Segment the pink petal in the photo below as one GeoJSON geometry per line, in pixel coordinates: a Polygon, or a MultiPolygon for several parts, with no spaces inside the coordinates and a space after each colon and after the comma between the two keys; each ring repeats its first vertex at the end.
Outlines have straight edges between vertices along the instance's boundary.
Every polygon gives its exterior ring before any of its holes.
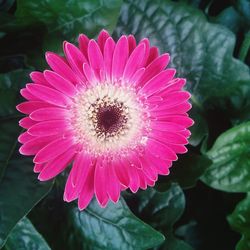
{"type": "Polygon", "coordinates": [[[145,68],[141,68],[137,70],[133,75],[129,81],[130,85],[132,85],[136,86],[140,80],[143,75],[145,71],[145,68]]]}
{"type": "Polygon", "coordinates": [[[32,120],[37,121],[43,121],[67,119],[68,116],[67,111],[67,110],[61,108],[55,107],[47,107],[49,108],[44,108],[38,109],[31,113],[30,116],[32,120]]]}
{"type": "Polygon", "coordinates": [[[80,210],[82,210],[86,208],[90,202],[93,197],[94,193],[94,183],[95,167],[92,166],[89,171],[90,172],[86,173],[87,177],[80,194],[78,201],[78,206],[80,210]]]}
{"type": "Polygon", "coordinates": [[[143,170],[137,169],[137,171],[140,181],[140,188],[144,190],[146,190],[147,186],[147,181],[146,183],[145,174],[141,171],[143,170]]]}
{"type": "Polygon", "coordinates": [[[129,58],[127,62],[123,73],[123,77],[128,80],[130,79],[135,72],[142,64],[143,58],[144,60],[145,48],[146,48],[144,44],[145,43],[142,43],[134,49],[129,58]]]}
{"type": "Polygon", "coordinates": [[[104,48],[104,68],[106,75],[106,77],[107,81],[111,81],[112,77],[111,78],[112,70],[112,65],[113,55],[115,47],[115,43],[113,39],[110,37],[109,37],[106,42],[104,48]]]}
{"type": "Polygon", "coordinates": [[[35,71],[31,73],[30,76],[33,82],[35,82],[35,83],[47,86],[51,86],[50,85],[46,80],[44,77],[43,73],[41,72],[35,71]]]}
{"type": "Polygon", "coordinates": [[[180,131],[185,129],[185,126],[184,126],[171,122],[164,121],[152,120],[150,125],[152,130],[169,131],[180,131]]]}
{"type": "Polygon", "coordinates": [[[39,180],[41,181],[45,181],[49,180],[53,178],[59,174],[69,165],[73,158],[76,152],[74,147],[67,151],[67,153],[63,154],[60,155],[46,164],[45,166],[41,171],[38,177],[39,180]]]}
{"type": "Polygon", "coordinates": [[[136,193],[138,190],[140,186],[140,179],[138,174],[137,171],[136,167],[130,165],[129,167],[128,165],[128,172],[130,181],[129,186],[130,190],[134,193],[136,193]]]}
{"type": "Polygon", "coordinates": [[[61,92],[66,95],[70,97],[74,97],[77,92],[77,91],[75,87],[72,83],[55,72],[47,70],[44,73],[44,75],[47,80],[53,87],[61,92]]]}
{"type": "Polygon", "coordinates": [[[24,102],[16,106],[17,110],[21,112],[21,113],[28,114],[29,114],[36,110],[40,108],[51,107],[52,107],[51,105],[42,101],[26,101],[28,102],[24,102]]]}
{"type": "Polygon", "coordinates": [[[193,125],[194,123],[192,119],[187,116],[181,115],[168,115],[164,117],[161,117],[161,120],[164,121],[171,122],[181,125],[185,127],[189,127],[193,125]]]}
{"type": "Polygon", "coordinates": [[[170,144],[169,143],[169,147],[170,147],[178,154],[183,154],[187,152],[188,151],[186,147],[184,145],[170,144]]]}
{"type": "Polygon", "coordinates": [[[153,77],[160,73],[167,65],[169,63],[170,59],[170,58],[169,54],[164,54],[159,57],[158,57],[154,60],[146,67],[145,72],[141,79],[140,83],[142,86],[153,77]]]}
{"type": "Polygon", "coordinates": [[[30,117],[24,117],[26,118],[22,118],[19,122],[19,125],[23,128],[27,129],[31,127],[32,126],[37,123],[37,122],[29,118],[30,117]]]}
{"type": "Polygon", "coordinates": [[[98,202],[101,207],[105,207],[105,204],[106,206],[108,200],[108,196],[106,190],[106,177],[107,171],[106,166],[102,166],[104,165],[102,161],[101,163],[100,160],[97,160],[95,171],[94,182],[94,188],[96,197],[98,202]]]}
{"type": "Polygon", "coordinates": [[[107,31],[103,29],[100,33],[97,40],[98,40],[98,44],[102,53],[104,52],[104,48],[106,41],[110,36],[108,32],[109,31],[107,31]]]}
{"type": "Polygon", "coordinates": [[[114,170],[114,166],[113,164],[109,164],[107,167],[107,174],[106,178],[107,178],[106,182],[107,192],[110,199],[114,202],[118,202],[120,195],[120,184],[117,178],[114,170]]]}
{"type": "Polygon", "coordinates": [[[63,58],[56,54],[51,52],[47,52],[46,54],[46,58],[47,62],[52,69],[60,75],[66,79],[67,79],[73,83],[75,84],[81,82],[81,81],[67,64],[63,59],[63,58]]]}
{"type": "Polygon", "coordinates": [[[40,100],[38,98],[33,95],[25,88],[24,88],[20,90],[21,95],[26,99],[29,100],[33,101],[40,100]]]}
{"type": "Polygon", "coordinates": [[[21,144],[28,142],[30,140],[34,139],[35,137],[29,134],[28,133],[27,131],[19,135],[18,140],[18,142],[23,143],[21,144]]]}
{"type": "Polygon", "coordinates": [[[88,84],[94,86],[99,82],[97,80],[95,74],[93,70],[89,65],[90,64],[84,63],[83,66],[83,71],[87,80],[88,84]]]}
{"type": "Polygon", "coordinates": [[[147,153],[154,152],[155,156],[166,160],[174,161],[178,159],[174,151],[163,143],[160,142],[152,138],[149,138],[147,143],[146,152],[147,153]]]}
{"type": "Polygon", "coordinates": [[[45,164],[35,164],[33,171],[36,173],[40,173],[45,166],[45,164]]]}
{"type": "Polygon", "coordinates": [[[113,167],[114,165],[114,170],[116,174],[116,175],[120,182],[123,186],[128,187],[129,185],[129,180],[128,167],[123,165],[121,161],[120,160],[116,160],[112,162],[113,167]]]}
{"type": "Polygon", "coordinates": [[[123,35],[118,41],[115,47],[114,52],[112,64],[112,72],[113,80],[119,80],[121,76],[122,77],[124,69],[125,66],[128,58],[129,49],[128,46],[128,42],[127,37],[123,35]]]}
{"type": "Polygon", "coordinates": [[[62,134],[69,129],[69,124],[64,120],[48,120],[50,121],[46,121],[40,122],[34,125],[28,129],[28,133],[34,136],[45,136],[58,134],[62,134]]]}
{"type": "Polygon", "coordinates": [[[73,145],[72,139],[70,138],[65,138],[67,139],[61,138],[60,138],[51,142],[46,146],[39,151],[36,155],[33,161],[35,162],[33,163],[44,163],[56,158],[58,156],[64,153],[67,155],[68,154],[68,149],[72,147],[73,145]],[[67,150],[67,153],[64,152],[66,152],[67,150]]]}
{"type": "Polygon", "coordinates": [[[149,157],[152,164],[152,166],[154,166],[157,170],[159,174],[164,175],[168,175],[169,173],[169,168],[171,167],[172,163],[171,161],[165,160],[160,159],[162,158],[157,158],[151,154],[147,155],[147,157],[149,157]]]}
{"type": "Polygon", "coordinates": [[[149,53],[148,59],[146,65],[146,66],[148,65],[159,56],[159,52],[157,47],[151,47],[149,53]]]}
{"type": "Polygon", "coordinates": [[[68,42],[64,42],[64,47],[63,45],[64,53],[65,55],[69,64],[75,73],[79,75],[78,76],[79,78],[83,78],[83,80],[85,80],[84,78],[82,69],[83,63],[86,63],[87,61],[83,53],[74,45],[68,42]]]}
{"type": "Polygon", "coordinates": [[[132,53],[136,46],[136,41],[134,36],[133,35],[129,35],[128,38],[129,51],[129,55],[132,53]]]}
{"type": "Polygon", "coordinates": [[[145,38],[141,40],[138,46],[141,44],[144,44],[145,46],[145,48],[143,58],[141,64],[144,68],[146,65],[147,60],[149,55],[150,47],[150,43],[148,39],[146,38],[145,38]]]}
{"type": "Polygon", "coordinates": [[[164,110],[161,106],[161,109],[156,108],[153,110],[152,111],[153,114],[152,117],[156,117],[160,119],[162,116],[180,114],[184,114],[191,109],[192,105],[189,103],[185,102],[173,107],[168,108],[167,106],[164,110]]]}
{"type": "Polygon", "coordinates": [[[154,138],[163,142],[176,144],[180,144],[183,145],[188,144],[188,143],[187,139],[183,136],[175,132],[165,131],[159,131],[155,130],[150,133],[150,137],[154,138]]]}
{"type": "Polygon", "coordinates": [[[154,181],[156,181],[158,177],[157,172],[153,166],[152,162],[149,160],[148,156],[145,156],[141,158],[140,159],[142,166],[142,170],[146,176],[150,179],[154,181]]]}
{"type": "Polygon", "coordinates": [[[87,54],[89,39],[86,35],[82,34],[80,34],[78,38],[79,47],[81,51],[87,60],[88,60],[88,52],[87,54]]]}
{"type": "Polygon", "coordinates": [[[60,92],[51,88],[42,85],[34,84],[27,84],[26,86],[29,91],[35,96],[51,104],[57,105],[58,106],[65,107],[69,104],[71,103],[71,99],[60,92]]]}
{"type": "Polygon", "coordinates": [[[174,91],[180,91],[186,83],[186,79],[180,78],[176,78],[172,80],[171,80],[166,87],[161,90],[160,92],[162,96],[166,96],[170,93],[174,91]]]}
{"type": "Polygon", "coordinates": [[[101,51],[98,45],[95,40],[91,39],[89,43],[88,50],[88,55],[90,66],[94,71],[95,73],[96,78],[101,80],[100,76],[100,71],[104,69],[104,65],[102,52],[101,51]]]}
{"type": "Polygon", "coordinates": [[[161,72],[157,75],[147,82],[145,84],[140,90],[140,91],[138,92],[145,93],[146,96],[149,96],[153,94],[160,89],[165,85],[174,77],[176,70],[174,69],[168,69],[166,70],[161,72]]]}
{"type": "Polygon", "coordinates": [[[40,150],[53,140],[56,138],[54,137],[47,136],[45,137],[36,137],[33,139],[28,141],[20,147],[19,152],[23,155],[35,155],[40,150]]]}

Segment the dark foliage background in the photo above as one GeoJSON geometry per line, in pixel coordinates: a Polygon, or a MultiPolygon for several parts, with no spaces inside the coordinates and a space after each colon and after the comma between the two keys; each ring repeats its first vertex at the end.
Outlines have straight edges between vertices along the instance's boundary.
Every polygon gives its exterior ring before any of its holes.
{"type": "Polygon", "coordinates": [[[27,0],[0,0],[0,249],[9,250],[38,250],[113,249],[212,250],[250,250],[250,74],[250,0],[182,0],[176,1],[162,0],[53,0],[31,1],[27,0]],[[111,204],[101,210],[94,199],[86,210],[79,212],[75,203],[67,204],[62,201],[62,194],[67,172],[52,182],[42,183],[36,180],[31,159],[19,155],[17,138],[21,131],[17,124],[21,116],[14,107],[21,101],[19,90],[29,81],[29,73],[33,70],[45,70],[44,52],[49,50],[62,53],[61,46],[63,40],[75,42],[79,32],[95,38],[102,28],[106,29],[116,38],[122,34],[134,34],[138,40],[147,36],[153,45],[159,46],[161,52],[171,52],[171,67],[177,68],[178,74],[188,80],[187,88],[192,94],[193,107],[190,114],[195,121],[189,147],[189,152],[174,163],[170,176],[160,178],[156,186],[145,191],[140,191],[135,195],[128,192],[123,192],[123,198],[116,204],[111,204]]]}

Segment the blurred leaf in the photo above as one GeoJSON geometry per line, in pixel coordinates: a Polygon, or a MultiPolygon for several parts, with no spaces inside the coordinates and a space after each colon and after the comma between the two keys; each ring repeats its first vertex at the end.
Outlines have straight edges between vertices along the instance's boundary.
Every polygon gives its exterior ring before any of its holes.
{"type": "Polygon", "coordinates": [[[238,11],[239,11],[242,16],[243,14],[243,16],[250,26],[250,14],[249,16],[250,10],[250,0],[237,0],[236,3],[236,7],[238,11]]]}
{"type": "Polygon", "coordinates": [[[247,197],[238,204],[232,214],[228,216],[228,221],[232,228],[236,231],[242,234],[242,238],[241,239],[238,243],[236,247],[236,250],[249,250],[250,248],[250,193],[248,193],[247,197]]]}
{"type": "Polygon", "coordinates": [[[18,113],[16,109],[16,105],[20,102],[20,95],[19,90],[28,82],[30,70],[17,70],[4,74],[0,74],[0,117],[8,116],[13,115],[18,113]]]}
{"type": "Polygon", "coordinates": [[[185,207],[185,198],[184,194],[182,190],[178,184],[173,183],[167,191],[163,192],[158,192],[154,189],[150,188],[145,191],[136,194],[139,204],[138,211],[142,219],[151,225],[158,230],[165,234],[166,238],[165,242],[161,245],[159,249],[168,250],[178,250],[176,249],[188,250],[192,249],[189,245],[182,241],[174,237],[173,232],[173,227],[177,220],[178,221],[184,211],[185,207]]]}
{"type": "Polygon", "coordinates": [[[218,107],[227,111],[228,105],[230,104],[240,110],[240,103],[232,103],[231,96],[236,97],[242,86],[248,86],[248,94],[250,93],[249,86],[250,79],[249,68],[244,63],[232,57],[235,44],[235,38],[232,32],[222,26],[209,23],[201,12],[196,9],[186,5],[165,0],[163,1],[158,0],[154,1],[147,0],[143,1],[135,0],[125,0],[122,9],[118,24],[115,33],[117,37],[123,33],[133,33],[138,40],[144,37],[148,37],[153,45],[158,46],[162,52],[170,52],[171,58],[171,62],[170,66],[177,68],[177,76],[187,78],[188,82],[187,87],[201,104],[203,104],[205,110],[218,107]]]}
{"type": "Polygon", "coordinates": [[[75,42],[79,33],[84,33],[91,37],[95,36],[104,28],[112,32],[116,24],[122,0],[109,0],[105,1],[101,0],[91,0],[84,1],[72,0],[68,1],[60,0],[56,1],[50,0],[40,1],[18,0],[17,3],[17,7],[16,16],[21,19],[26,23],[31,23],[36,21],[40,21],[46,25],[48,30],[48,34],[45,39],[44,49],[49,50],[58,51],[61,47],[61,43],[64,40],[75,42]]]}
{"type": "Polygon", "coordinates": [[[16,0],[1,0],[0,3],[0,11],[7,11],[11,8],[15,1],[16,0]]]}
{"type": "Polygon", "coordinates": [[[176,183],[176,182],[183,188],[189,188],[194,187],[197,181],[211,164],[212,162],[210,159],[205,156],[196,154],[191,152],[187,154],[183,155],[179,156],[179,157],[178,161],[174,162],[172,167],[170,170],[170,174],[167,176],[162,177],[162,181],[161,181],[157,184],[157,189],[162,190],[166,190],[171,184],[172,183],[176,183]]]}
{"type": "Polygon", "coordinates": [[[240,31],[240,30],[244,25],[244,20],[236,10],[234,7],[230,6],[222,11],[218,16],[211,20],[219,24],[221,24],[225,26],[236,34],[236,33],[240,31]]]}
{"type": "Polygon", "coordinates": [[[207,170],[202,179],[205,183],[211,187],[224,191],[231,192],[248,192],[250,189],[250,170],[249,172],[250,164],[249,152],[250,138],[250,122],[247,122],[230,129],[227,131],[220,135],[216,141],[211,149],[207,152],[207,156],[214,162],[207,170]]]}
{"type": "Polygon", "coordinates": [[[8,250],[50,250],[50,248],[46,242],[40,234],[36,230],[30,221],[30,220],[25,217],[23,219],[19,221],[11,232],[5,245],[5,249],[8,250]]]}
{"type": "Polygon", "coordinates": [[[94,199],[86,210],[81,211],[76,207],[70,209],[68,215],[68,220],[71,225],[69,231],[71,235],[70,240],[70,249],[122,249],[126,250],[133,249],[148,249],[158,245],[164,241],[164,236],[137,218],[131,213],[124,200],[120,200],[117,204],[109,203],[106,208],[102,209],[94,199]]]}

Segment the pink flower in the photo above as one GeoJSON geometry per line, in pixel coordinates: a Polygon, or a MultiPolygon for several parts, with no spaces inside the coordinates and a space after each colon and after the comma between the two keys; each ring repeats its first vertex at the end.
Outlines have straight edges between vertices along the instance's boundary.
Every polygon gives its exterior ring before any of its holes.
{"type": "Polygon", "coordinates": [[[134,36],[122,36],[116,43],[106,31],[102,31],[97,40],[90,40],[83,34],[79,36],[79,48],[72,44],[67,42],[63,44],[65,58],[51,52],[46,52],[46,59],[51,69],[43,72],[32,72],[30,76],[33,82],[27,84],[25,88],[21,90],[21,94],[27,101],[18,105],[17,109],[28,116],[20,120],[20,126],[28,130],[19,136],[19,142],[23,144],[20,148],[20,153],[24,155],[34,155],[34,172],[39,173],[38,180],[45,181],[55,177],[72,163],[72,167],[66,185],[63,199],[68,202],[77,199],[79,208],[84,210],[95,194],[100,206],[105,207],[109,199],[116,203],[119,199],[120,192],[128,188],[133,192],[137,192],[138,188],[144,189],[155,184],[159,175],[168,175],[172,162],[177,160],[177,155],[187,152],[186,146],[190,132],[187,128],[194,124],[186,112],[192,107],[188,101],[190,94],[182,89],[185,84],[185,79],[174,77],[176,69],[165,69],[170,59],[169,54],[159,55],[158,48],[150,46],[148,39],[142,39],[137,46],[134,36]]]}

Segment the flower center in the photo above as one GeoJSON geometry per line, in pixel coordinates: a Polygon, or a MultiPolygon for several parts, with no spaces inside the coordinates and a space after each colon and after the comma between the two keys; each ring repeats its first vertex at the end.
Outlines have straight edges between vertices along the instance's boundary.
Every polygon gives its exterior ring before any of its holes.
{"type": "Polygon", "coordinates": [[[101,84],[86,90],[81,91],[75,96],[74,104],[71,109],[72,115],[72,124],[76,140],[83,145],[83,148],[93,154],[101,155],[106,154],[125,151],[129,148],[135,148],[138,144],[143,143],[142,140],[145,131],[149,126],[149,120],[145,113],[145,109],[143,105],[139,100],[135,92],[131,89],[125,87],[112,84],[101,84]]]}

